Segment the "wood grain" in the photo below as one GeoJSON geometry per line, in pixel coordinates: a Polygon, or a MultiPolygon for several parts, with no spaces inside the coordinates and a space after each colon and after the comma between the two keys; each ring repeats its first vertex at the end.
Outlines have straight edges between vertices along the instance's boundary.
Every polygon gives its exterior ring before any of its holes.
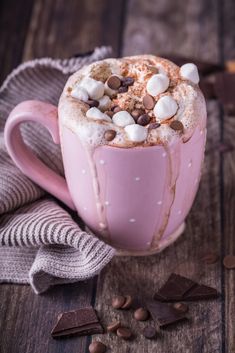
{"type": "MultiPolygon", "coordinates": [[[[113,353],[126,352],[155,352],[168,353],[168,351],[194,353],[209,353],[222,351],[222,306],[220,300],[203,303],[195,303],[190,305],[190,322],[163,331],[157,341],[147,341],[140,333],[145,324],[139,323],[132,319],[132,311],[126,313],[114,311],[110,306],[111,297],[115,294],[130,294],[136,297],[151,297],[173,271],[193,277],[200,278],[200,282],[216,287],[221,293],[221,268],[219,263],[205,266],[199,259],[208,249],[220,253],[221,246],[220,219],[220,157],[216,147],[220,140],[220,131],[219,110],[216,102],[209,102],[208,107],[208,134],[207,151],[200,188],[193,207],[187,220],[187,227],[183,236],[172,246],[159,255],[143,258],[115,258],[110,265],[105,268],[99,278],[96,302],[96,307],[102,316],[102,320],[106,324],[116,318],[120,318],[123,324],[131,327],[135,335],[135,339],[131,343],[123,341],[111,334],[98,338],[107,343],[113,353]]],[[[190,1],[187,6],[179,1],[149,1],[130,0],[128,8],[123,50],[123,54],[134,54],[146,52],[163,52],[182,54],[204,59],[217,60],[220,56],[217,36],[218,32],[218,9],[216,3],[211,1],[190,1]],[[210,12],[206,11],[206,6],[210,6],[210,12]],[[206,38],[210,39],[205,43],[206,38]]]]}
{"type": "Polygon", "coordinates": [[[94,282],[90,280],[86,282],[77,283],[72,285],[56,286],[45,294],[38,296],[34,294],[29,286],[21,285],[1,285],[0,299],[0,353],[21,353],[48,352],[52,353],[67,352],[75,353],[80,352],[86,352],[87,341],[87,337],[76,337],[68,339],[59,340],[52,339],[50,335],[51,330],[56,321],[57,315],[62,312],[77,309],[78,307],[90,305],[93,289],[94,282]]]}
{"type": "Polygon", "coordinates": [[[31,13],[33,5],[33,1],[28,0],[24,1],[23,7],[21,1],[7,0],[2,0],[0,3],[0,61],[1,65],[0,76],[0,83],[3,81],[13,68],[15,68],[21,61],[22,57],[22,53],[24,46],[24,42],[25,38],[28,28],[31,13]]]}
{"type": "MultiPolygon", "coordinates": [[[[27,35],[25,47],[24,45],[25,38],[22,38],[22,43],[20,47],[22,33],[20,29],[15,25],[11,31],[15,30],[13,43],[17,41],[19,34],[19,43],[16,47],[18,60],[22,61],[22,51],[24,60],[42,56],[61,57],[69,57],[75,53],[87,52],[99,45],[112,44],[114,48],[114,54],[117,55],[120,47],[122,30],[122,22],[115,19],[122,14],[124,1],[117,2],[104,0],[94,1],[78,1],[70,0],[69,2],[64,0],[48,1],[35,0],[28,32],[23,34],[27,35]]],[[[50,336],[50,332],[58,314],[64,311],[88,305],[93,301],[96,287],[96,279],[92,279],[86,282],[56,287],[44,295],[36,296],[28,286],[16,285],[1,285],[0,290],[0,353],[26,353],[43,352],[58,353],[62,352],[79,353],[87,352],[90,337],[75,337],[71,339],[59,340],[53,340],[50,336]]],[[[16,9],[13,13],[16,23],[24,29],[24,16],[22,16],[22,23],[16,19],[20,13],[19,2],[11,0],[11,6],[15,5],[16,9]]],[[[7,7],[7,13],[4,17],[11,18],[10,8],[7,7]]],[[[8,56],[15,58],[14,51],[9,49],[8,56]]],[[[5,34],[11,27],[3,23],[5,34]]],[[[28,6],[26,13],[30,12],[28,6]]]]}
{"type": "Polygon", "coordinates": [[[70,0],[69,2],[64,0],[36,0],[29,32],[26,43],[24,54],[24,60],[28,59],[45,56],[65,58],[72,56],[77,53],[87,52],[94,49],[95,46],[106,45],[112,45],[115,56],[119,53],[120,40],[122,29],[121,17],[123,10],[124,0],[119,1],[111,0],[70,0]]]}
{"type": "MultiPolygon", "coordinates": [[[[224,115],[221,111],[222,125],[222,132],[221,130],[222,143],[233,145],[233,150],[224,154],[221,160],[221,164],[223,176],[222,201],[222,213],[223,221],[222,225],[223,247],[223,255],[231,254],[235,254],[235,225],[234,221],[235,207],[235,145],[234,141],[235,131],[235,116],[224,115]]],[[[225,299],[224,304],[225,308],[224,321],[224,332],[225,352],[235,352],[235,324],[234,320],[235,314],[235,270],[226,270],[224,267],[223,272],[224,291],[225,299]]],[[[235,59],[235,48],[234,44],[235,36],[235,30],[234,26],[235,16],[235,9],[234,2],[230,0],[226,0],[222,9],[223,20],[221,24],[221,32],[222,36],[221,41],[221,46],[223,50],[222,55],[225,61],[228,60],[235,59]]]]}

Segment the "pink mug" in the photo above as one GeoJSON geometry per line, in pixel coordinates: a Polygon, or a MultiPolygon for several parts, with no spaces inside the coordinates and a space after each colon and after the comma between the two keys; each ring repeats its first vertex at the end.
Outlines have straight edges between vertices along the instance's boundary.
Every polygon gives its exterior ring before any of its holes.
{"type": "Polygon", "coordinates": [[[123,254],[143,255],[158,252],[174,241],[184,230],[184,221],[191,207],[198,188],[204,154],[206,135],[206,116],[202,116],[202,124],[196,128],[191,138],[187,142],[179,138],[166,147],[158,146],[123,148],[104,146],[97,147],[93,155],[93,164],[89,159],[77,135],[62,124],[57,113],[57,107],[50,104],[37,101],[25,101],[15,107],[8,118],[5,129],[5,143],[10,156],[23,173],[44,189],[62,201],[72,209],[76,210],[88,227],[99,237],[119,250],[123,254]],[[55,143],[61,145],[65,175],[65,179],[57,174],[37,158],[23,142],[19,127],[21,123],[29,121],[39,122],[49,131],[55,143]]]}

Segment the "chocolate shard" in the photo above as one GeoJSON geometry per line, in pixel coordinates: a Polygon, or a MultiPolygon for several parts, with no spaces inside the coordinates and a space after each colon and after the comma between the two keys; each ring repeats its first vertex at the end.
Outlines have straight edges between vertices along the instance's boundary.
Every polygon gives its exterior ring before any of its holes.
{"type": "Polygon", "coordinates": [[[217,298],[219,295],[218,291],[215,289],[211,287],[203,285],[199,285],[199,284],[197,285],[187,292],[183,298],[184,301],[190,301],[203,300],[217,298]]]}
{"type": "Polygon", "coordinates": [[[151,314],[152,318],[159,326],[163,328],[169,325],[174,324],[180,321],[187,319],[187,318],[184,313],[177,310],[171,305],[165,303],[161,303],[156,301],[152,301],[147,303],[147,308],[151,314]]]}
{"type": "Polygon", "coordinates": [[[58,317],[58,320],[51,333],[52,337],[61,337],[76,334],[80,336],[95,334],[99,333],[103,333],[103,329],[93,308],[88,306],[87,308],[83,308],[68,312],[61,313],[58,317]]]}
{"type": "Polygon", "coordinates": [[[216,74],[215,78],[214,89],[216,95],[219,101],[224,105],[229,106],[229,105],[234,106],[235,98],[235,74],[224,72],[226,73],[220,73],[216,74]]]}
{"type": "Polygon", "coordinates": [[[171,274],[167,281],[159,291],[154,295],[154,299],[161,301],[178,301],[182,300],[183,296],[193,287],[197,284],[193,281],[185,277],[172,273],[174,274],[171,274]]]}
{"type": "Polygon", "coordinates": [[[224,70],[224,66],[213,62],[202,61],[191,57],[187,57],[175,55],[171,55],[163,54],[161,56],[173,62],[179,66],[181,66],[184,64],[191,62],[195,64],[198,68],[200,74],[204,75],[208,75],[212,73],[219,72],[224,70]]]}

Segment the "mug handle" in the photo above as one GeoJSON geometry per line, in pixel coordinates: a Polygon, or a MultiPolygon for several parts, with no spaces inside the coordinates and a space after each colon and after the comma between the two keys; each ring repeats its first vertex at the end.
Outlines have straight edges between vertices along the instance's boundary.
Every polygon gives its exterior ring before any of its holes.
{"type": "Polygon", "coordinates": [[[58,118],[58,108],[51,104],[33,100],[31,101],[25,101],[19,104],[13,109],[8,118],[5,126],[4,135],[5,144],[8,152],[14,162],[23,173],[37,184],[60,200],[75,211],[75,207],[69,192],[65,178],[61,176],[44,164],[41,160],[37,158],[27,145],[23,141],[20,131],[20,125],[21,123],[33,121],[42,124],[49,132],[55,144],[60,144],[60,140],[58,118]]]}

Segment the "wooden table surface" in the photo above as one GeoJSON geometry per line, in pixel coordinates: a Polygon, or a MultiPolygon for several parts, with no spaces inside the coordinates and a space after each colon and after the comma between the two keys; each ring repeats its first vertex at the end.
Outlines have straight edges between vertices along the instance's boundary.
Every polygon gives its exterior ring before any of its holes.
{"type": "MultiPolygon", "coordinates": [[[[190,322],[164,331],[157,341],[148,341],[140,335],[129,343],[108,334],[100,338],[116,353],[145,353],[149,352],[172,353],[230,353],[235,352],[235,270],[225,270],[222,264],[223,255],[235,253],[235,223],[234,219],[235,207],[235,151],[232,147],[227,153],[219,150],[220,144],[235,145],[235,118],[224,114],[223,110],[216,101],[208,101],[208,132],[207,149],[201,184],[193,207],[188,218],[186,231],[178,241],[159,255],[140,258],[123,257],[114,259],[102,272],[99,277],[86,282],[55,287],[43,295],[36,296],[29,286],[5,284],[0,286],[0,353],[80,353],[87,352],[91,337],[77,337],[60,341],[51,339],[49,332],[59,312],[75,308],[82,304],[95,304],[105,324],[115,317],[121,317],[126,324],[130,323],[131,313],[121,314],[114,313],[109,306],[112,294],[118,293],[149,296],[160,287],[169,274],[174,270],[189,276],[200,274],[201,282],[217,288],[221,294],[220,299],[214,301],[195,303],[190,306],[190,322]],[[204,265],[200,260],[201,255],[208,250],[216,251],[220,257],[219,262],[213,265],[204,265]]],[[[235,58],[235,6],[233,0],[191,0],[187,1],[173,0],[66,0],[3,0],[0,4],[0,76],[1,82],[11,70],[24,60],[46,56],[67,58],[76,53],[86,52],[100,45],[112,45],[115,56],[142,53],[155,53],[178,54],[221,63],[226,60],[235,58]]],[[[133,332],[138,332],[144,325],[131,322],[133,332]]]]}

